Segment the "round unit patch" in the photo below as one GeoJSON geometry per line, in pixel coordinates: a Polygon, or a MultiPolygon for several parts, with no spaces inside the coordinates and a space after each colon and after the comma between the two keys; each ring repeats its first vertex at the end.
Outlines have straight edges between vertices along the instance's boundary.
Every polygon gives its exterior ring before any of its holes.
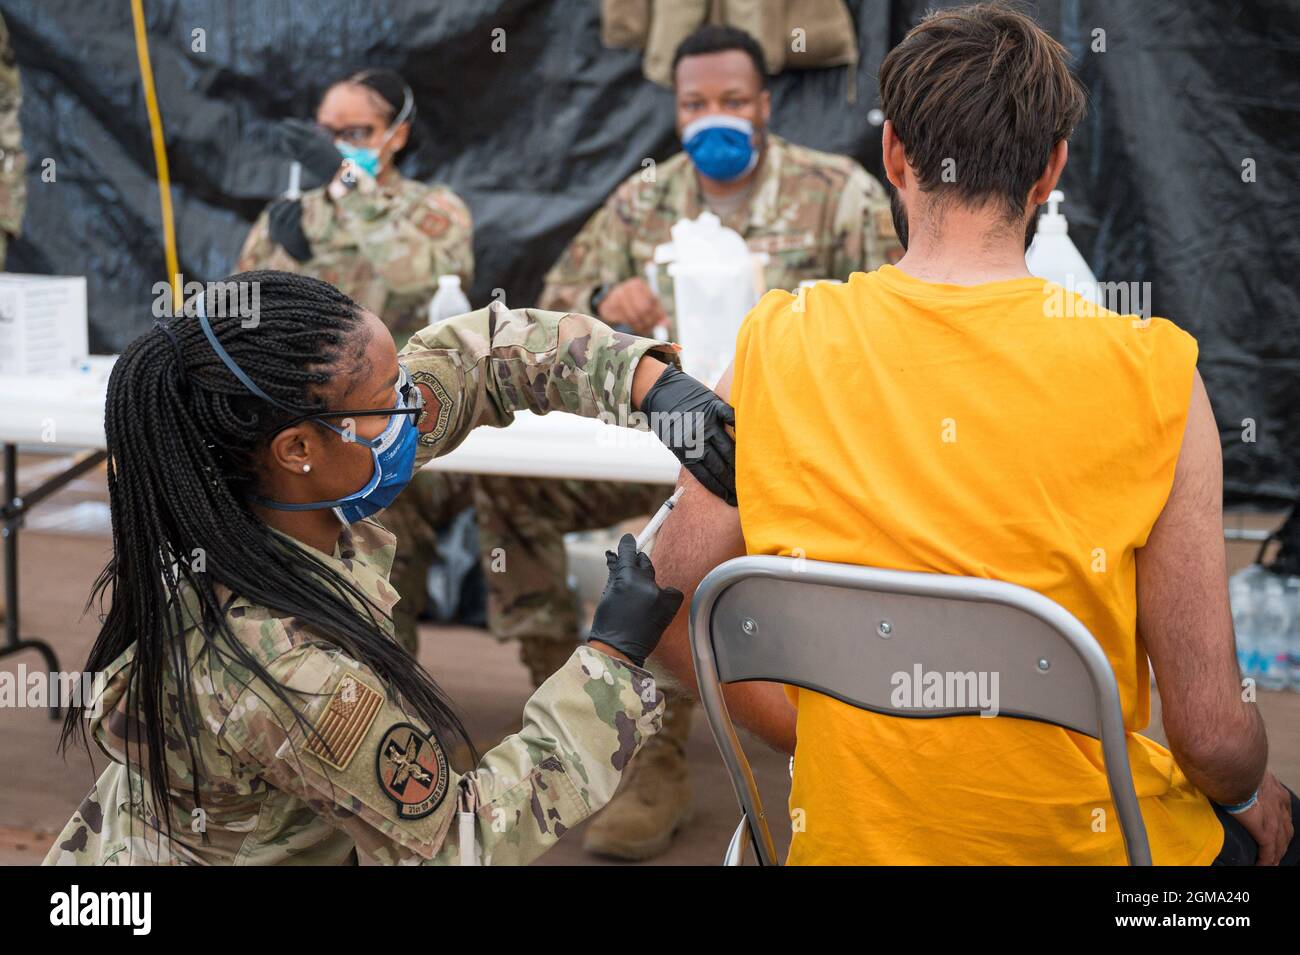
{"type": "Polygon", "coordinates": [[[443,802],[448,786],[448,764],[439,744],[412,724],[398,723],[389,728],[380,742],[376,756],[376,772],[380,788],[396,803],[398,818],[411,820],[422,818],[433,812],[443,802]]]}

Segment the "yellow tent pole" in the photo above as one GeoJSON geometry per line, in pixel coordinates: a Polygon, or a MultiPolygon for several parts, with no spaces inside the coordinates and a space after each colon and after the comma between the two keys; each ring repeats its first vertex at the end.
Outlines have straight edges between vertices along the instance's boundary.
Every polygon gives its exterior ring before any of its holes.
{"type": "Polygon", "coordinates": [[[137,55],[150,126],[159,187],[166,264],[169,282],[172,286],[172,314],[180,314],[182,305],[178,257],[170,189],[170,181],[161,116],[159,110],[149,54],[142,0],[131,0],[137,55]]]}

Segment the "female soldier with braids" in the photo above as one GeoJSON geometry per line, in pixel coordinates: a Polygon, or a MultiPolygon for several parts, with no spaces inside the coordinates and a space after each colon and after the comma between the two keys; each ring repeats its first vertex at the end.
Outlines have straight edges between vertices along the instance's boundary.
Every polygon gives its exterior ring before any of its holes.
{"type": "Polygon", "coordinates": [[[85,668],[99,679],[90,706],[70,709],[61,743],[90,736],[111,762],[51,848],[46,863],[197,864],[355,863],[360,850],[379,862],[527,863],[610,798],[628,761],[659,726],[663,697],[642,665],[681,602],[681,593],[658,588],[650,561],[624,537],[591,636],[527,702],[521,731],[496,745],[464,776],[448,767],[446,745],[466,733],[436,683],[391,637],[391,608],[398,597],[386,580],[394,538],[369,516],[385,506],[426,459],[453,449],[475,425],[506,426],[516,411],[696,413],[707,423],[704,455],[674,447],[686,466],[714,485],[732,481],[731,408],[676,369],[661,343],[619,334],[587,316],[494,306],[422,330],[399,355],[382,321],[324,282],[277,272],[237,274],[226,281],[257,283],[260,308],[255,322],[218,315],[216,290],[187,304],[186,315],[146,332],[125,350],[110,377],[105,417],[114,554],[96,584],[96,596],[111,603],[85,668]]]}
{"type": "MultiPolygon", "coordinates": [[[[427,307],[440,275],[457,275],[468,290],[473,272],[471,212],[450,188],[403,177],[396,165],[414,130],[415,108],[412,92],[400,75],[390,70],[366,69],[349,75],[326,88],[313,121],[287,119],[277,131],[280,150],[300,163],[311,187],[300,198],[275,199],[253,226],[240,254],[236,270],[279,269],[316,277],[331,283],[383,320],[400,343],[427,321],[427,307]]],[[[436,528],[473,503],[471,485],[465,475],[429,471],[420,473],[383,522],[397,537],[391,579],[406,596],[394,612],[396,636],[412,654],[417,650],[417,619],[427,603],[427,572],[437,553],[436,528]]]]}

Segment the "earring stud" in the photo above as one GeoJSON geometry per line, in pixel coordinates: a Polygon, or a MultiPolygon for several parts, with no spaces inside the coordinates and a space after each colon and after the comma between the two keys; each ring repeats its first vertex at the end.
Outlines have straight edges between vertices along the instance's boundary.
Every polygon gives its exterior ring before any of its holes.
{"type": "Polygon", "coordinates": [[[310,472],[311,468],[310,464],[304,464],[301,470],[305,473],[310,472]]]}

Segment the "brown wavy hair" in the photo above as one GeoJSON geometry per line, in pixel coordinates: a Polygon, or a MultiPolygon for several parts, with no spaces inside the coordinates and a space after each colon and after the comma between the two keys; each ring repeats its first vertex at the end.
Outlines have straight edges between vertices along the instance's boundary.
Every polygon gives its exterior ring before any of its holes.
{"type": "Polygon", "coordinates": [[[1028,16],[1007,3],[982,3],[930,13],[885,57],[879,75],[883,113],[892,123],[922,189],[974,207],[1001,202],[1011,222],[1023,220],[1028,192],[1045,167],[1054,144],[1068,138],[1085,113],[1086,93],[1070,69],[1068,51],[1028,16]],[[944,160],[955,161],[955,182],[943,181],[944,160]]]}

